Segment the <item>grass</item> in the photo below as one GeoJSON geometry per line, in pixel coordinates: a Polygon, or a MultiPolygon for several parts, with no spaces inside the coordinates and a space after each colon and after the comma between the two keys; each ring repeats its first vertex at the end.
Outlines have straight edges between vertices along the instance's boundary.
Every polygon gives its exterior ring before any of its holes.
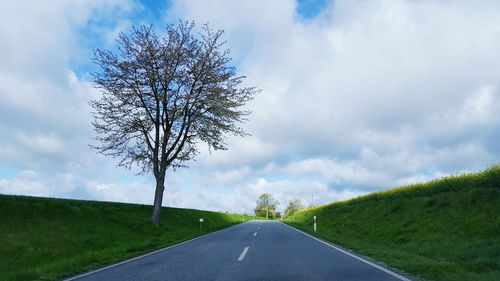
{"type": "Polygon", "coordinates": [[[0,280],[52,280],[112,263],[202,235],[241,222],[252,217],[189,209],[163,208],[159,227],[149,223],[152,207],[143,205],[101,202],[0,195],[0,280]],[[199,230],[199,218],[204,218],[203,229],[199,230]]]}
{"type": "Polygon", "coordinates": [[[476,281],[489,280],[500,280],[500,166],[493,166],[483,172],[449,177],[425,183],[401,187],[382,192],[373,193],[353,199],[301,211],[286,219],[285,222],[312,234],[313,216],[317,215],[318,231],[315,235],[324,239],[384,262],[389,265],[428,280],[472,280],[476,281]]]}

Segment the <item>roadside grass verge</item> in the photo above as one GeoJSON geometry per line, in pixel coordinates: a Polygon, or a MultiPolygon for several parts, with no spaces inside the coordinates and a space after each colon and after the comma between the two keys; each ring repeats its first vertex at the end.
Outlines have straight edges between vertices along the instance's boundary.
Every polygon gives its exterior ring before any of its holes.
{"type": "Polygon", "coordinates": [[[152,206],[130,204],[16,196],[0,195],[0,280],[54,280],[122,260],[215,231],[252,218],[238,215],[189,209],[163,208],[159,226],[152,225],[149,221],[152,206]],[[199,217],[204,219],[202,231],[199,226],[199,217]]]}
{"type": "Polygon", "coordinates": [[[349,200],[299,211],[284,221],[289,224],[302,230],[352,250],[360,254],[372,257],[389,265],[428,280],[456,280],[487,281],[500,280],[500,166],[494,166],[482,172],[448,177],[426,183],[406,186],[370,194],[349,200]],[[313,233],[313,215],[317,215],[318,232],[313,233]]]}

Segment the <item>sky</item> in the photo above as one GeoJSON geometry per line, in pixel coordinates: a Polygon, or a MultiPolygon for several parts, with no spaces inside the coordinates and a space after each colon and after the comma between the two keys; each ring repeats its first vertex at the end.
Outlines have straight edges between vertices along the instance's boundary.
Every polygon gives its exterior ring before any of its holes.
{"type": "Polygon", "coordinates": [[[238,72],[247,77],[243,84],[263,89],[245,108],[253,112],[243,127],[251,136],[243,138],[228,137],[229,150],[210,153],[206,145],[199,145],[201,153],[186,169],[168,170],[164,206],[170,206],[236,212],[252,212],[259,195],[267,191],[280,202],[279,210],[283,210],[290,199],[300,198],[304,205],[316,205],[352,198],[363,194],[461,173],[480,171],[500,161],[500,96],[500,1],[493,1],[317,0],[197,0],[146,1],[132,0],[65,0],[31,1],[19,0],[3,2],[0,14],[0,194],[12,194],[152,204],[154,193],[153,175],[136,176],[136,172],[117,167],[115,160],[99,155],[89,147],[94,137],[89,100],[99,98],[100,92],[91,84],[89,73],[96,70],[90,59],[94,48],[113,49],[119,32],[128,32],[133,25],[151,24],[160,31],[166,24],[187,20],[225,30],[225,39],[238,72]]]}

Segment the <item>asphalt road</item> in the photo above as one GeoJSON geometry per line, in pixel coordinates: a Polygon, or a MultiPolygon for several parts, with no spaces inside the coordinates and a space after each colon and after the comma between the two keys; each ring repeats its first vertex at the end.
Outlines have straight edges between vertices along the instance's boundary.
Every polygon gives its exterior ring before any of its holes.
{"type": "Polygon", "coordinates": [[[410,280],[385,268],[338,249],[334,246],[311,237],[279,222],[251,221],[206,236],[192,241],[174,246],[137,259],[132,260],[97,271],[74,277],[66,280],[105,280],[109,281],[116,280],[125,281],[130,280],[159,281],[222,280],[234,281],[253,280],[263,281],[336,280],[348,281],[352,280],[377,281],[410,280]]]}

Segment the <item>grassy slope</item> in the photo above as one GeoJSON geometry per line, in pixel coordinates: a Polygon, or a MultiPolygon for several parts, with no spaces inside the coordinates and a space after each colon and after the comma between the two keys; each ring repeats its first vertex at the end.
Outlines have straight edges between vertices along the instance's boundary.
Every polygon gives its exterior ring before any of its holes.
{"type": "Polygon", "coordinates": [[[408,186],[371,194],[343,202],[339,202],[299,212],[286,220],[289,224],[309,232],[312,230],[312,215],[318,215],[318,236],[411,273],[430,280],[500,280],[500,167],[496,166],[481,173],[450,177],[425,183],[408,186]]]}
{"type": "Polygon", "coordinates": [[[141,205],[28,197],[0,195],[0,280],[53,280],[65,275],[87,270],[172,244],[241,222],[245,218],[236,215],[187,209],[164,208],[159,228],[148,223],[152,207],[141,205]],[[200,231],[198,221],[200,217],[204,218],[203,231],[200,231]]]}

